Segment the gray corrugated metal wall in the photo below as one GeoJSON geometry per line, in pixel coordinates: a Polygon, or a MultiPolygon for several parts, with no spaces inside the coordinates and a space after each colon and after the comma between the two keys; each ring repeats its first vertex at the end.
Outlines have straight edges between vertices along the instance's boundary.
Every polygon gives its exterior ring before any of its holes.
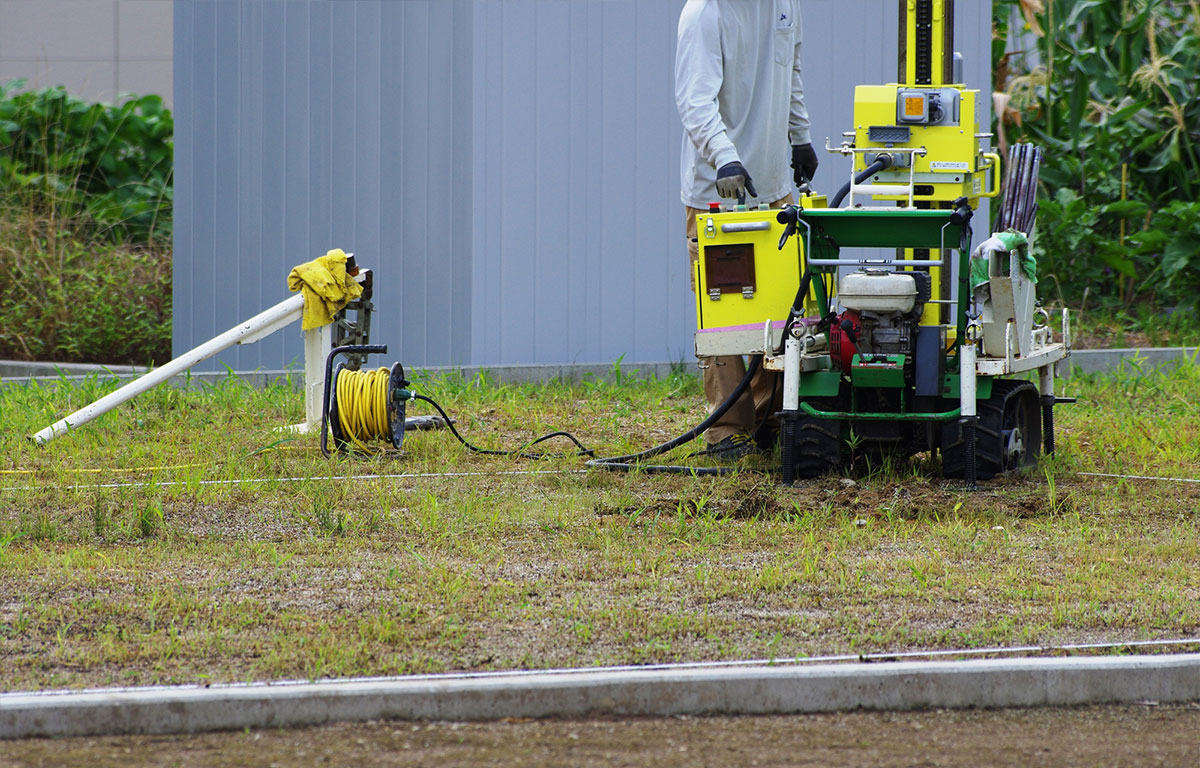
{"type": "MultiPolygon", "coordinates": [[[[179,0],[175,3],[176,193],[175,351],[182,352],[285,298],[288,269],[333,247],[343,247],[377,270],[377,313],[372,340],[390,345],[389,357],[413,365],[559,363],[690,359],[694,311],[688,283],[677,172],[681,130],[672,95],[675,30],[681,0],[179,0]]],[[[892,0],[811,0],[805,3],[805,79],[816,145],[849,127],[854,84],[896,80],[896,3],[892,0]]],[[[990,3],[957,3],[957,47],[967,55],[967,81],[989,92],[990,3]]],[[[220,357],[234,369],[275,368],[297,361],[302,351],[298,328],[220,357]]],[[[844,160],[823,155],[817,188],[833,189],[845,175],[844,160]]]]}

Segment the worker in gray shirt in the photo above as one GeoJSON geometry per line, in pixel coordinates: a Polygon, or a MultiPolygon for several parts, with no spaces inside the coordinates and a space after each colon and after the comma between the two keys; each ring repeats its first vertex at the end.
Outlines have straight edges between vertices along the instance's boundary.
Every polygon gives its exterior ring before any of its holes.
{"type": "MultiPolygon", "coordinates": [[[[800,68],[802,27],[798,0],[688,0],[679,19],[675,74],[676,100],[685,131],[681,156],[681,197],[686,209],[686,229],[694,292],[698,251],[696,217],[718,198],[735,199],[744,195],[750,205],[766,202],[775,208],[793,202],[793,188],[811,180],[819,163],[811,142],[800,68]]],[[[774,444],[777,424],[773,416],[781,407],[780,374],[759,369],[746,393],[705,434],[709,455],[732,460],[774,444]]],[[[728,398],[746,373],[745,363],[741,356],[701,358],[706,399],[711,410],[728,398]]]]}

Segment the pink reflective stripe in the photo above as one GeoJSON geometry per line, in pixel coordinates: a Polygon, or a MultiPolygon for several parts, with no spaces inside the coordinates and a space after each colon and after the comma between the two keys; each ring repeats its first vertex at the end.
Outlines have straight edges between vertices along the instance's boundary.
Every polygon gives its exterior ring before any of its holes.
{"type": "MultiPolygon", "coordinates": [[[[727,332],[732,331],[762,330],[764,324],[748,324],[741,325],[702,329],[698,330],[699,333],[727,332]]],[[[772,321],[772,328],[781,329],[785,326],[785,321],[772,321]]]]}

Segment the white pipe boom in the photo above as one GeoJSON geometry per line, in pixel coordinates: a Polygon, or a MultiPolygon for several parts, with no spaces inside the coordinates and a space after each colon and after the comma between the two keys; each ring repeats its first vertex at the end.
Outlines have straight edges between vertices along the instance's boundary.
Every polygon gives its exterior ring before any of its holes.
{"type": "Polygon", "coordinates": [[[255,341],[301,318],[304,305],[304,294],[297,294],[182,355],[159,368],[153,370],[35,434],[30,437],[38,445],[44,444],[57,437],[92,420],[206,359],[238,343],[255,341]]]}

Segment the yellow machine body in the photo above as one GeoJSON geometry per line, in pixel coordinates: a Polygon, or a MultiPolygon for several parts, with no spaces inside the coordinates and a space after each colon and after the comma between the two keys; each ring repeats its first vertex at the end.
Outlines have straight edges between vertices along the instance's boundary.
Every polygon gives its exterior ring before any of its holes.
{"type": "MultiPolygon", "coordinates": [[[[790,237],[782,250],[777,247],[786,227],[777,220],[778,209],[707,211],[697,216],[698,260],[695,265],[697,327],[696,352],[698,356],[760,353],[764,351],[765,327],[770,322],[770,344],[778,344],[804,269],[803,237],[790,237]]],[[[805,195],[800,200],[801,207],[826,207],[825,196],[805,195]]],[[[815,302],[815,291],[808,293],[815,302]]]]}
{"type": "MultiPolygon", "coordinates": [[[[923,208],[951,208],[960,198],[967,198],[972,208],[978,208],[979,199],[999,194],[1000,158],[982,147],[990,134],[981,134],[978,123],[979,92],[954,81],[961,79],[953,52],[953,0],[910,0],[902,5],[898,83],[856,86],[853,141],[843,145],[843,153],[854,156],[847,176],[852,180],[884,153],[890,155],[894,164],[851,188],[852,205],[896,205],[923,208]]],[[[776,345],[803,272],[803,237],[791,238],[782,252],[776,248],[784,226],[774,221],[775,212],[724,210],[698,216],[697,315],[696,354],[753,354],[764,350],[764,324],[773,323],[769,344],[776,345]],[[762,229],[748,230],[747,225],[760,224],[762,229]]],[[[921,325],[939,325],[949,322],[949,306],[938,302],[951,296],[950,270],[931,266],[931,301],[926,306],[921,325]]],[[[918,252],[906,248],[904,259],[940,259],[937,249],[918,252]]],[[[808,195],[800,199],[801,207],[826,207],[825,198],[808,195]]]]}
{"type": "MultiPolygon", "coordinates": [[[[895,164],[864,181],[904,193],[874,193],[865,198],[852,196],[854,204],[886,203],[945,209],[961,198],[967,198],[972,208],[978,208],[980,198],[995,197],[1000,191],[1000,157],[981,146],[991,135],[980,131],[978,121],[979,92],[961,85],[953,48],[953,2],[949,0],[927,0],[902,4],[902,30],[899,77],[903,82],[884,85],[859,85],[855,90],[853,146],[855,150],[852,174],[862,173],[882,152],[891,155],[895,164]]],[[[936,301],[950,297],[949,270],[931,266],[932,298],[936,301]]],[[[948,307],[931,302],[926,307],[921,325],[937,325],[948,321],[948,307]]],[[[916,253],[906,249],[905,258],[939,258],[939,252],[916,253]]]]}
{"type": "Polygon", "coordinates": [[[898,82],[885,85],[860,85],[855,89],[853,174],[866,170],[881,152],[893,156],[893,166],[869,179],[871,184],[912,187],[912,194],[871,194],[873,200],[928,207],[946,207],[959,198],[969,198],[974,209],[980,197],[994,197],[999,191],[999,156],[982,151],[980,142],[991,134],[980,134],[978,123],[978,90],[967,89],[961,82],[960,60],[953,51],[954,4],[952,0],[907,0],[901,3],[901,29],[898,82]]]}
{"type": "MultiPolygon", "coordinates": [[[[953,201],[966,197],[976,208],[980,197],[994,197],[999,191],[1000,173],[999,156],[981,150],[977,118],[978,91],[956,86],[916,86],[895,83],[887,85],[861,85],[856,87],[854,111],[855,147],[891,154],[897,164],[865,180],[868,184],[907,187],[912,191],[911,201],[914,205],[937,208],[950,206],[953,201]]],[[[946,271],[933,266],[933,300],[944,299],[950,295],[946,271]]],[[[906,206],[910,200],[909,194],[873,194],[868,199],[856,198],[854,204],[890,202],[906,206]]],[[[938,325],[946,320],[946,310],[931,302],[925,309],[924,325],[938,325]]],[[[861,173],[876,159],[876,153],[860,152],[854,155],[853,174],[861,173]]],[[[915,258],[913,251],[906,251],[907,258],[915,258]]],[[[936,251],[925,256],[938,257],[936,251]]]]}
{"type": "MultiPolygon", "coordinates": [[[[854,108],[855,146],[859,148],[878,148],[880,152],[909,149],[923,149],[924,153],[893,152],[898,164],[870,178],[870,183],[908,185],[911,179],[914,186],[913,202],[949,203],[962,197],[977,198],[992,195],[999,178],[989,181],[986,177],[996,169],[994,157],[980,153],[977,118],[978,91],[954,87],[916,87],[898,84],[876,86],[862,85],[856,87],[854,108]],[[931,123],[926,116],[936,98],[944,115],[941,122],[931,123]]],[[[860,153],[855,156],[854,173],[864,171],[876,157],[872,154],[860,153]]],[[[908,202],[908,195],[873,195],[874,200],[908,202]]]]}

